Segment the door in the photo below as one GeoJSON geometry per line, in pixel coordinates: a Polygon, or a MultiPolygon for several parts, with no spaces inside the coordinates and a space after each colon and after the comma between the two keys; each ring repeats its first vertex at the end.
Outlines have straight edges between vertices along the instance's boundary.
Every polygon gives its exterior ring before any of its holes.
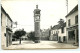
{"type": "Polygon", "coordinates": [[[69,43],[74,43],[75,41],[75,32],[73,31],[69,31],[68,34],[69,43]]]}

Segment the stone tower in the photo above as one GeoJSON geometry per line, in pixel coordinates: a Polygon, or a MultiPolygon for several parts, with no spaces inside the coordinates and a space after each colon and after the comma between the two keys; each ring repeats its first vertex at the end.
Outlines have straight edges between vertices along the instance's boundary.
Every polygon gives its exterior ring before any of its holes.
{"type": "Polygon", "coordinates": [[[39,43],[40,41],[40,11],[42,10],[38,9],[38,5],[36,5],[36,9],[34,9],[34,25],[35,37],[35,43],[39,43]]]}

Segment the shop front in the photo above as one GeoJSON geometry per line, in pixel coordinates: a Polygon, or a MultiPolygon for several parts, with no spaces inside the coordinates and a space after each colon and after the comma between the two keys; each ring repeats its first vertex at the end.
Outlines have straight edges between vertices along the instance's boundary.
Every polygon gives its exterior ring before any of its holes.
{"type": "Polygon", "coordinates": [[[77,44],[77,46],[79,41],[78,40],[78,26],[74,26],[72,27],[67,28],[68,36],[68,41],[66,42],[73,44],[77,44]]]}
{"type": "Polygon", "coordinates": [[[10,28],[6,28],[6,45],[7,47],[12,44],[12,34],[13,34],[11,29],[10,28]]]}

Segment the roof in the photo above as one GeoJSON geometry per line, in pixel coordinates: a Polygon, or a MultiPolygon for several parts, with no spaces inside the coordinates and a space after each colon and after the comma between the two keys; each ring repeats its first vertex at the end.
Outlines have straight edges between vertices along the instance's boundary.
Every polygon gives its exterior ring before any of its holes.
{"type": "MultiPolygon", "coordinates": [[[[62,28],[61,27],[61,25],[59,23],[58,25],[54,25],[52,28],[53,30],[58,29],[62,28]]],[[[63,25],[63,27],[66,27],[66,21],[63,25]]]]}
{"type": "Polygon", "coordinates": [[[76,11],[78,11],[78,3],[66,16],[64,17],[67,17],[76,11]]]}
{"type": "Polygon", "coordinates": [[[60,25],[54,25],[52,28],[53,30],[61,28],[60,27],[60,25]]]}
{"type": "Polygon", "coordinates": [[[2,6],[1,7],[1,11],[3,11],[12,22],[13,22],[9,15],[8,15],[2,6]]]}

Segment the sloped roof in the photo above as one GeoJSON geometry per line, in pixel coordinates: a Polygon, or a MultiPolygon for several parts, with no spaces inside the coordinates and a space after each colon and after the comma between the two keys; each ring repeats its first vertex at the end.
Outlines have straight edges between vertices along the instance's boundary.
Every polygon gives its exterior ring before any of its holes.
{"type": "Polygon", "coordinates": [[[60,27],[60,25],[56,25],[52,27],[53,30],[61,28],[60,27]]]}
{"type": "Polygon", "coordinates": [[[1,11],[3,11],[12,22],[13,22],[9,15],[8,15],[2,6],[1,7],[1,11]]]}
{"type": "MultiPolygon", "coordinates": [[[[52,28],[53,30],[58,29],[62,28],[61,27],[61,25],[59,23],[58,25],[54,25],[52,28]]],[[[66,21],[63,25],[63,27],[66,27],[66,21]]]]}
{"type": "Polygon", "coordinates": [[[78,3],[66,16],[64,17],[67,17],[73,13],[78,10],[78,3]]]}

